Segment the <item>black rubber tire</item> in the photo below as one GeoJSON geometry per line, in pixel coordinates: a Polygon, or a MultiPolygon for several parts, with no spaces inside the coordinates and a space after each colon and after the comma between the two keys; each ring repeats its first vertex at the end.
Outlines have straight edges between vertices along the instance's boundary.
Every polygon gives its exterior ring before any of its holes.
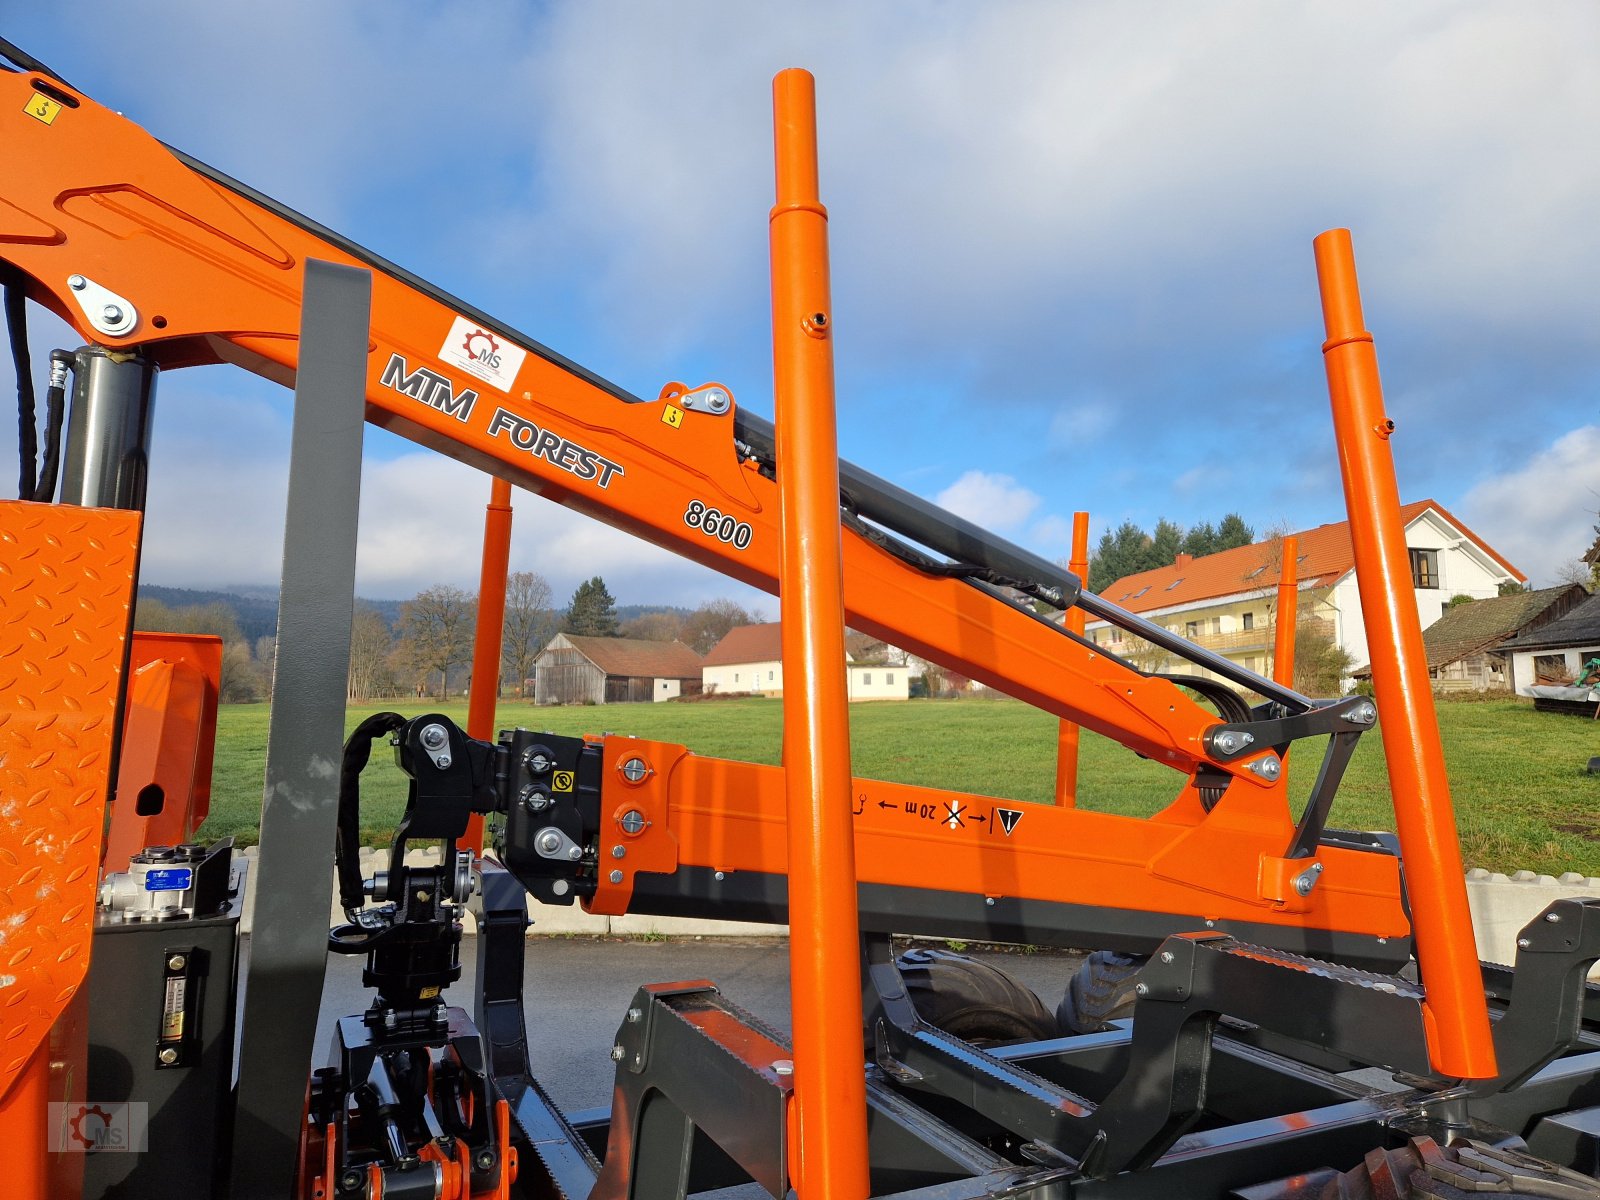
{"type": "Polygon", "coordinates": [[[1136,998],[1135,989],[1138,973],[1147,960],[1146,956],[1125,955],[1110,951],[1096,951],[1088,956],[1069,984],[1055,1014],[1061,1034],[1074,1035],[1098,1032],[1106,1028],[1112,1020],[1132,1018],[1136,998]]]}
{"type": "Polygon", "coordinates": [[[985,962],[944,950],[919,948],[907,951],[896,960],[911,1000],[924,1021],[977,1046],[1056,1037],[1056,1022],[1036,993],[1004,971],[985,962]]]}

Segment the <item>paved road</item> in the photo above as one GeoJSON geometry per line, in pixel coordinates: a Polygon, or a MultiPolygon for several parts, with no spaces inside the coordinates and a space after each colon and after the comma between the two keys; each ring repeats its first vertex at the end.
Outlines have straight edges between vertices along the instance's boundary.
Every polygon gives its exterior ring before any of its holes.
{"type": "MultiPolygon", "coordinates": [[[[787,944],[781,941],[727,943],[721,940],[618,941],[583,938],[531,938],[527,951],[526,1008],[533,1067],[558,1104],[571,1110],[608,1104],[614,1067],[607,1054],[632,994],[642,984],[707,979],[716,984],[729,999],[787,1034],[790,1028],[787,944]]],[[[1053,1011],[1078,960],[1066,954],[980,954],[1034,989],[1053,1011]]],[[[317,1044],[328,1046],[336,1018],[365,1010],[371,996],[359,983],[363,958],[331,958],[317,1044]]],[[[445,998],[471,1010],[471,984],[477,939],[470,937],[463,940],[463,978],[445,998]]]]}

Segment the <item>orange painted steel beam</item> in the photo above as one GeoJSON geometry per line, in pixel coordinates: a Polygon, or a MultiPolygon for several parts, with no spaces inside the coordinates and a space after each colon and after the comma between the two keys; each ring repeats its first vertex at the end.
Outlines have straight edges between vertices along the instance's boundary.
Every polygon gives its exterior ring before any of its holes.
{"type": "Polygon", "coordinates": [[[49,1080],[48,1034],[84,981],[90,950],[95,896],[137,562],[140,513],[3,501],[0,514],[0,762],[0,876],[0,1082],[0,1175],[6,1197],[39,1200],[56,1195],[47,1176],[44,1138],[49,1080]]]}
{"type": "Polygon", "coordinates": [[[1277,591],[1277,606],[1274,636],[1273,680],[1283,686],[1293,688],[1296,628],[1298,615],[1298,539],[1292,535],[1282,538],[1280,575],[1277,591]]]}
{"type": "Polygon", "coordinates": [[[112,807],[101,864],[103,872],[127,871],[131,856],[152,845],[175,845],[190,841],[209,812],[223,645],[219,636],[136,631],[132,637],[115,802],[112,807]]]}
{"type": "Polygon", "coordinates": [[[785,682],[783,742],[787,804],[790,947],[797,1139],[790,1168],[802,1200],[857,1200],[868,1195],[868,1161],[862,1043],[862,1006],[854,851],[841,540],[826,212],[819,198],[814,80],[807,71],[788,68],[773,79],[776,203],[770,213],[775,421],[781,516],[780,611],[785,682]]]}
{"type": "Polygon", "coordinates": [[[1373,339],[1365,327],[1349,230],[1335,229],[1319,234],[1314,245],[1327,338],[1323,350],[1355,558],[1358,587],[1368,634],[1375,697],[1384,729],[1383,741],[1410,896],[1418,960],[1425,989],[1430,1058],[1446,1075],[1477,1079],[1495,1076],[1496,1062],[1467,897],[1461,855],[1412,584],[1390,440],[1395,425],[1385,413],[1373,339]]]}
{"type": "MultiPolygon", "coordinates": [[[[732,406],[722,413],[683,409],[667,400],[625,404],[613,387],[446,296],[432,293],[329,233],[203,175],[134,124],[84,95],[47,127],[25,113],[35,75],[0,72],[0,142],[30,169],[0,174],[0,257],[23,270],[28,293],[90,338],[113,349],[137,347],[165,369],[226,360],[277,382],[290,383],[297,364],[302,265],[309,258],[374,268],[366,417],[379,426],[751,585],[776,593],[779,568],[778,488],[761,465],[735,451],[732,406]],[[141,317],[123,337],[94,333],[66,279],[93,262],[96,282],[129,300],[141,317]],[[710,507],[727,517],[715,536],[687,515],[710,507]],[[487,366],[470,352],[488,354],[499,365],[487,366]]],[[[1085,648],[960,580],[930,577],[847,529],[842,537],[849,624],[1114,740],[1185,775],[1210,760],[1203,740],[1216,715],[1166,680],[1151,679],[1085,648]]],[[[1244,760],[1210,764],[1247,789],[1262,785],[1244,760]]]]}
{"type": "MultiPolygon", "coordinates": [[[[1058,725],[1057,769],[1054,799],[1059,807],[1072,807],[1076,802],[1081,727],[1075,721],[1063,718],[1058,725]]],[[[1087,586],[1088,572],[1089,513],[1079,510],[1074,516],[1069,570],[1087,586]]],[[[1086,617],[1082,609],[1075,605],[1066,610],[1064,617],[1065,628],[1081,637],[1085,632],[1086,617]]]]}
{"type": "MultiPolygon", "coordinates": [[[[851,821],[858,883],[956,892],[997,899],[1031,900],[1169,914],[1197,929],[1212,920],[1225,929],[1240,923],[1335,931],[1370,940],[1369,953],[1377,959],[1384,944],[1404,939],[1410,929],[1400,899],[1399,863],[1393,857],[1328,846],[1318,850],[1325,874],[1311,894],[1263,895],[1263,862],[1283,852],[1293,835],[1293,821],[1282,803],[1242,792],[1208,811],[1192,792],[1155,820],[987,797],[859,777],[852,781],[851,821]],[[1203,841],[1205,854],[1184,856],[1185,845],[1203,841]],[[1171,869],[1174,861],[1192,869],[1188,875],[1171,869]]],[[[782,875],[788,867],[784,768],[693,755],[682,745],[617,736],[604,740],[605,790],[619,796],[609,816],[612,836],[629,850],[617,865],[618,884],[603,873],[585,907],[590,912],[615,915],[628,913],[636,875],[669,874],[688,867],[782,875]],[[650,767],[643,779],[629,779],[622,764],[639,757],[650,767]],[[645,825],[624,826],[625,815],[643,812],[645,825]]]]}
{"type": "MultiPolygon", "coordinates": [[[[496,708],[499,695],[504,618],[513,514],[510,483],[495,476],[491,483],[491,496],[486,508],[472,675],[469,690],[467,733],[483,741],[494,741],[496,708]]],[[[459,846],[481,854],[483,842],[483,816],[473,813],[459,846]]]]}

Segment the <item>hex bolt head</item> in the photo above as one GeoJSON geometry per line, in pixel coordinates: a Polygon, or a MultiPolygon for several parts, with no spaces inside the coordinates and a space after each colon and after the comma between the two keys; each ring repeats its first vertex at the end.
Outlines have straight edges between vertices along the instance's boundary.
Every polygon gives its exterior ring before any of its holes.
{"type": "Polygon", "coordinates": [[[643,813],[636,809],[629,809],[620,819],[620,825],[625,834],[632,835],[638,835],[646,828],[647,822],[643,813]]]}
{"type": "Polygon", "coordinates": [[[775,1060],[772,1064],[772,1069],[774,1073],[780,1076],[792,1076],[794,1072],[794,1064],[792,1060],[781,1059],[775,1060]]]}
{"type": "Polygon", "coordinates": [[[1545,915],[1544,920],[1548,923],[1555,924],[1561,922],[1562,918],[1560,913],[1556,912],[1550,912],[1545,915]]]}
{"type": "Polygon", "coordinates": [[[87,280],[82,275],[74,274],[69,277],[67,282],[70,289],[77,291],[84,290],[87,286],[87,280]]]}
{"type": "Polygon", "coordinates": [[[446,754],[441,754],[436,760],[437,765],[441,770],[449,768],[452,764],[452,760],[450,756],[446,754]]]}
{"type": "Polygon", "coordinates": [[[1160,955],[1160,961],[1164,964],[1171,964],[1176,959],[1172,951],[1163,951],[1160,955]]]}
{"type": "Polygon", "coordinates": [[[167,1047],[160,1050],[158,1054],[159,1061],[164,1065],[173,1065],[177,1063],[179,1058],[179,1053],[175,1048],[167,1047]]]}
{"type": "Polygon", "coordinates": [[[488,1149],[483,1149],[478,1152],[474,1160],[476,1168],[480,1171],[488,1171],[494,1167],[496,1160],[495,1151],[488,1149]]]}
{"type": "Polygon", "coordinates": [[[124,313],[122,308],[115,304],[105,304],[101,311],[102,320],[108,324],[116,324],[123,320],[124,313]]]}
{"type": "Polygon", "coordinates": [[[626,1055],[626,1051],[622,1045],[619,1043],[613,1045],[610,1051],[610,1058],[614,1061],[621,1062],[626,1055]]]}
{"type": "Polygon", "coordinates": [[[560,849],[562,841],[561,836],[554,830],[546,830],[539,835],[536,841],[536,849],[545,854],[552,854],[560,849]]]}
{"type": "Polygon", "coordinates": [[[1149,988],[1147,984],[1141,981],[1135,984],[1135,993],[1139,996],[1146,996],[1149,992],[1149,988]]]}
{"type": "Polygon", "coordinates": [[[611,849],[611,856],[616,859],[621,859],[625,857],[627,853],[626,847],[621,844],[616,844],[611,849]]]}
{"type": "Polygon", "coordinates": [[[638,1023],[642,1018],[642,1010],[637,1007],[633,1007],[627,1010],[626,1019],[627,1023],[638,1023]]]}
{"type": "Polygon", "coordinates": [[[1517,946],[1521,949],[1525,950],[1530,948],[1532,944],[1532,940],[1524,937],[1517,940],[1517,946]]]}
{"type": "Polygon", "coordinates": [[[619,885],[623,882],[624,874],[621,870],[614,870],[609,873],[609,881],[614,885],[619,885]]]}
{"type": "Polygon", "coordinates": [[[427,749],[436,751],[448,743],[448,734],[442,725],[435,723],[427,726],[420,733],[421,744],[427,749]]]}
{"type": "Polygon", "coordinates": [[[568,852],[569,859],[576,861],[583,857],[583,851],[581,846],[573,845],[568,852]]]}
{"type": "Polygon", "coordinates": [[[648,775],[650,770],[647,763],[641,758],[636,757],[626,760],[623,764],[621,770],[625,779],[633,783],[642,782],[648,775]]]}
{"type": "Polygon", "coordinates": [[[185,968],[187,960],[185,956],[181,954],[172,954],[167,961],[167,967],[173,971],[181,971],[185,968]]]}
{"type": "Polygon", "coordinates": [[[1216,740],[1217,748],[1226,753],[1231,753],[1237,749],[1241,743],[1237,734],[1232,731],[1225,731],[1217,736],[1216,740]]]}

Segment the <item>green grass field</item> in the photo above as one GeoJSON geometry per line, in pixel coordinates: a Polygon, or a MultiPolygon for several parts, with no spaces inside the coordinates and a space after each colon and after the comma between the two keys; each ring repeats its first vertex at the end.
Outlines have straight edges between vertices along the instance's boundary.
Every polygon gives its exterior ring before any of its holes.
{"type": "MultiPolygon", "coordinates": [[[[1440,704],[1440,719],[1466,863],[1495,870],[1600,875],[1600,777],[1586,774],[1587,760],[1600,752],[1600,722],[1535,712],[1525,700],[1440,704]]],[[[862,703],[851,707],[854,765],[856,774],[1029,802],[1047,801],[1053,790],[1056,721],[1016,701],[970,700],[862,703]]],[[[501,701],[497,723],[569,734],[613,732],[684,744],[699,754],[771,764],[779,761],[781,702],[753,700],[540,709],[514,700],[501,701]]],[[[269,714],[267,705],[224,706],[220,716],[211,814],[201,833],[207,839],[233,834],[243,845],[256,842],[269,714]]],[[[1172,798],[1179,777],[1097,736],[1085,733],[1081,752],[1080,805],[1130,815],[1149,815],[1172,798]]],[[[1394,827],[1379,734],[1363,738],[1334,807],[1333,826],[1384,830],[1394,827]]],[[[363,777],[363,826],[370,844],[385,843],[404,806],[405,782],[384,747],[363,777]]],[[[1308,791],[1321,753],[1313,751],[1291,758],[1291,787],[1298,798],[1308,791]]],[[[409,715],[441,710],[464,724],[464,703],[418,702],[400,708],[409,715]]],[[[347,727],[384,706],[350,708],[347,727]]]]}

